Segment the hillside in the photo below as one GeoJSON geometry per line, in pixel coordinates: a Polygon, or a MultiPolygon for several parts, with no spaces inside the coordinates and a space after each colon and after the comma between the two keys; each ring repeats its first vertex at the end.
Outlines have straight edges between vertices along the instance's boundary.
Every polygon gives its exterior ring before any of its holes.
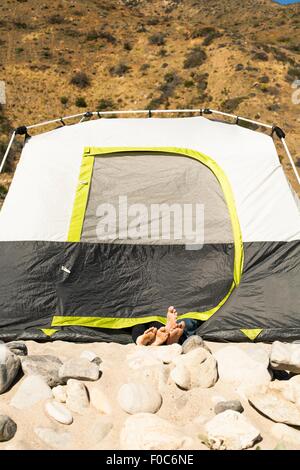
{"type": "MultiPolygon", "coordinates": [[[[269,0],[172,0],[86,0],[82,1],[56,0],[41,2],[34,0],[2,0],[0,7],[0,79],[6,82],[7,104],[0,109],[0,149],[2,154],[11,127],[38,122],[42,120],[89,110],[197,107],[209,106],[279,125],[287,131],[287,140],[293,155],[299,155],[299,106],[292,102],[292,83],[300,76],[299,53],[300,4],[281,6],[269,0]]],[[[10,172],[0,176],[0,194],[4,194],[10,182],[15,162],[10,162],[10,172]]],[[[296,190],[295,181],[288,163],[283,156],[283,162],[296,190]]]]}

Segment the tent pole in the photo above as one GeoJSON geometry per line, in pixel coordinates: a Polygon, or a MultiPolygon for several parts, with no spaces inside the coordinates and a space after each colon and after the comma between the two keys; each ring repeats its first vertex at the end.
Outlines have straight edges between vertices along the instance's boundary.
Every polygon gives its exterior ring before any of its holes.
{"type": "Polygon", "coordinates": [[[283,137],[280,139],[282,143],[286,153],[288,157],[293,170],[297,180],[297,181],[300,186],[300,177],[295,164],[288,147],[287,145],[284,137],[283,137]]]}
{"type": "Polygon", "coordinates": [[[17,132],[13,131],[12,135],[5,153],[3,158],[1,162],[0,169],[0,173],[2,173],[3,169],[9,154],[11,148],[14,140],[15,138],[16,133],[17,132]]]}

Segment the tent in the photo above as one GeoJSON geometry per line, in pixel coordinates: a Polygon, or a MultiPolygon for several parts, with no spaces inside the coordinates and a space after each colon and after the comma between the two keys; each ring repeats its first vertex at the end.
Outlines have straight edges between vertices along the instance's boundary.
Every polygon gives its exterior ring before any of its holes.
{"type": "Polygon", "coordinates": [[[18,339],[88,341],[117,341],[123,343],[130,341],[130,326],[155,320],[165,323],[167,306],[175,305],[182,318],[199,319],[198,334],[209,340],[232,341],[254,341],[293,340],[300,337],[300,217],[298,200],[289,184],[279,160],[273,138],[280,137],[290,157],[281,128],[264,125],[269,134],[237,125],[254,123],[236,115],[233,123],[211,119],[212,110],[201,110],[200,115],[191,117],[91,119],[97,113],[86,113],[78,123],[68,126],[63,119],[59,128],[32,136],[28,135],[35,126],[18,128],[14,134],[25,134],[25,144],[9,191],[0,214],[0,340],[18,339]]]}

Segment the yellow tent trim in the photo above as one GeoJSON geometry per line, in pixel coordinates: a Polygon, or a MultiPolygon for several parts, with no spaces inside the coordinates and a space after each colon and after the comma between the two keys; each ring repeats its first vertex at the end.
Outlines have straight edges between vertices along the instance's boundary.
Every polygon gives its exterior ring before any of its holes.
{"type": "MultiPolygon", "coordinates": [[[[146,317],[130,318],[120,317],[122,318],[108,317],[92,317],[88,316],[84,317],[72,316],[54,316],[52,320],[52,326],[78,326],[100,328],[108,328],[115,329],[128,328],[137,325],[156,321],[166,325],[166,317],[156,316],[146,317]]],[[[234,282],[228,293],[217,306],[210,310],[205,312],[189,312],[178,316],[178,320],[183,320],[186,318],[190,318],[202,321],[205,321],[211,317],[227,300],[235,286],[234,282]]]]}
{"type": "Polygon", "coordinates": [[[258,328],[256,329],[241,329],[240,331],[247,337],[251,340],[254,341],[263,330],[258,328]]]}
{"type": "Polygon", "coordinates": [[[94,157],[86,157],[82,159],[79,177],[71,219],[67,241],[72,242],[80,241],[81,234],[83,225],[90,188],[92,178],[92,174],[94,163],[94,157]]]}
{"type": "Polygon", "coordinates": [[[57,329],[41,329],[42,332],[46,335],[50,337],[58,331],[57,329]]]}
{"type": "MultiPolygon", "coordinates": [[[[229,291],[217,306],[206,312],[189,312],[180,316],[178,319],[191,318],[204,321],[211,317],[227,300],[235,287],[239,285],[241,279],[243,268],[244,254],[242,236],[235,205],[234,196],[229,182],[226,175],[216,162],[208,156],[197,151],[185,148],[169,147],[85,147],[83,156],[70,225],[68,237],[68,241],[73,242],[80,242],[81,236],[91,183],[95,157],[103,157],[115,154],[129,152],[157,152],[173,154],[195,159],[209,168],[214,174],[218,180],[223,192],[230,216],[232,226],[234,242],[234,258],[233,281],[229,291]]],[[[166,318],[158,316],[139,318],[92,317],[53,316],[52,326],[70,326],[72,325],[105,328],[113,328],[117,329],[122,328],[131,327],[138,324],[156,321],[166,324],[166,318]]]]}

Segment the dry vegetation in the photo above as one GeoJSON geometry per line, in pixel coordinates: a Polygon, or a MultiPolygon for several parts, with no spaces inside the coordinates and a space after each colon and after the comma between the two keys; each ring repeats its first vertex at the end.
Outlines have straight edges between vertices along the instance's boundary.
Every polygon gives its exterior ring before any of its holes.
{"type": "MultiPolygon", "coordinates": [[[[11,127],[87,110],[97,110],[158,107],[197,107],[210,106],[280,125],[286,130],[292,152],[297,157],[300,133],[297,118],[298,106],[292,103],[293,81],[300,78],[299,48],[300,5],[280,6],[269,0],[144,0],[54,0],[50,2],[33,0],[2,0],[0,7],[0,80],[5,80],[7,85],[7,105],[0,110],[0,149],[2,154],[11,127]]],[[[10,172],[0,176],[0,195],[4,193],[11,179],[14,162],[10,162],[10,172]]],[[[282,161],[295,184],[288,161],[282,161]]]]}

